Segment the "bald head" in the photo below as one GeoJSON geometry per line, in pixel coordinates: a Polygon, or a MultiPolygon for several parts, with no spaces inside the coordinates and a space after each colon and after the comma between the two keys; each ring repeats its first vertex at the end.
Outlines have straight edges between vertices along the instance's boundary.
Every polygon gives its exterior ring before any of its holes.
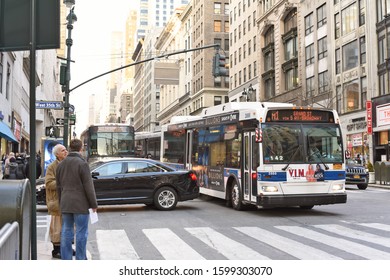
{"type": "Polygon", "coordinates": [[[59,161],[63,160],[67,155],[68,153],[65,147],[61,144],[56,144],[58,145],[54,146],[52,153],[53,151],[53,153],[59,161]]]}

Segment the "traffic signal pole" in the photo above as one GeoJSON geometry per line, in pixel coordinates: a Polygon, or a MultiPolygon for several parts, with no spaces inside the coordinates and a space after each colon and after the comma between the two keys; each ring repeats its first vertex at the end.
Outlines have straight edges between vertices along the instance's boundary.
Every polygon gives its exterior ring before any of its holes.
{"type": "MultiPolygon", "coordinates": [[[[117,68],[101,74],[90,79],[78,85],[73,88],[68,90],[69,93],[72,91],[85,84],[103,76],[123,69],[128,67],[155,60],[163,58],[167,58],[174,55],[190,52],[209,48],[213,48],[217,47],[218,50],[221,46],[218,44],[211,44],[213,45],[208,45],[201,47],[191,49],[187,49],[170,53],[143,60],[117,68]]],[[[68,93],[68,98],[69,96],[69,94],[68,93]]],[[[68,58],[69,60],[69,55],[68,58]]]]}

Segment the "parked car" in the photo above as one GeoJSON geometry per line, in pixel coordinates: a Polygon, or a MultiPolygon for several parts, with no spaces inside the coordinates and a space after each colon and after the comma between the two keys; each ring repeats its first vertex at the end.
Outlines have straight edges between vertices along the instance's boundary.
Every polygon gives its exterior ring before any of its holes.
{"type": "Polygon", "coordinates": [[[352,184],[357,185],[359,189],[363,190],[367,188],[368,186],[369,177],[369,173],[368,171],[363,165],[352,159],[348,159],[346,162],[346,184],[352,184]]]}
{"type": "MultiPolygon", "coordinates": [[[[91,163],[90,167],[98,203],[100,205],[133,204],[143,203],[147,205],[151,205],[160,210],[170,210],[174,209],[179,201],[191,200],[199,197],[199,188],[196,175],[193,171],[183,170],[176,170],[159,162],[150,159],[136,158],[118,158],[114,159],[106,159],[91,163]]],[[[45,205],[46,203],[44,180],[37,181],[37,204],[45,205]]]]}

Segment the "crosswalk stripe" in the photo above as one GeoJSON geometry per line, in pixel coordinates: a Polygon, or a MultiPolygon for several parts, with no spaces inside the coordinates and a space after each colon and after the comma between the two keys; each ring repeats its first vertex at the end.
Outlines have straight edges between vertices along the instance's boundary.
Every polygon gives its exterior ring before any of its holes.
{"type": "Polygon", "coordinates": [[[329,232],[335,233],[342,236],[351,238],[365,241],[381,245],[390,248],[390,240],[389,238],[385,238],[380,236],[365,232],[348,228],[340,225],[334,224],[329,224],[325,225],[315,225],[316,228],[319,228],[325,230],[329,232]]]}
{"type": "Polygon", "coordinates": [[[276,226],[276,228],[286,231],[290,233],[304,237],[327,245],[362,257],[366,259],[379,260],[390,260],[390,253],[385,252],[363,245],[340,238],[329,236],[306,228],[295,226],[276,226]]]}
{"type": "Polygon", "coordinates": [[[383,224],[377,223],[362,223],[358,224],[363,226],[372,228],[390,232],[390,225],[383,224]]]}
{"type": "Polygon", "coordinates": [[[271,232],[257,227],[235,227],[235,229],[255,239],[282,251],[299,259],[306,260],[332,260],[341,259],[341,258],[304,244],[271,232]]]}
{"type": "Polygon", "coordinates": [[[97,244],[99,252],[100,258],[102,260],[136,260],[140,259],[134,248],[130,242],[125,231],[123,230],[96,230],[96,234],[97,244]]]}
{"type": "Polygon", "coordinates": [[[238,260],[268,260],[268,257],[264,256],[257,252],[240,243],[233,240],[210,228],[203,227],[199,228],[184,228],[194,236],[223,255],[229,259],[238,260]]]}
{"type": "Polygon", "coordinates": [[[166,260],[205,260],[202,256],[181,239],[174,233],[170,229],[164,228],[156,228],[154,229],[143,229],[144,233],[147,237],[166,260]]]}
{"type": "Polygon", "coordinates": [[[44,216],[37,216],[36,218],[36,222],[37,228],[44,228],[49,227],[50,221],[50,215],[46,215],[44,216]]]}

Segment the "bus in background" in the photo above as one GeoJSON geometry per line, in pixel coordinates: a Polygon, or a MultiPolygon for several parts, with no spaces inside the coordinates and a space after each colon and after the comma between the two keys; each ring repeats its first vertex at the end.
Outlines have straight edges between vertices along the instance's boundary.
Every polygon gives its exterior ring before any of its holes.
{"type": "Polygon", "coordinates": [[[160,160],[161,138],[161,131],[157,131],[155,132],[135,132],[135,156],[138,157],[149,158],[157,160],[160,160]]]}
{"type": "Polygon", "coordinates": [[[345,188],[345,174],[342,137],[338,114],[335,110],[306,108],[299,108],[287,103],[233,102],[204,109],[199,119],[186,121],[173,121],[168,125],[162,127],[163,133],[161,156],[162,161],[173,164],[177,167],[196,170],[200,183],[200,193],[223,199],[236,210],[241,210],[247,205],[254,205],[261,208],[296,206],[306,209],[310,209],[317,205],[345,203],[347,198],[345,188]]]}
{"type": "Polygon", "coordinates": [[[120,123],[107,123],[105,124],[98,124],[89,126],[86,130],[82,132],[80,139],[84,144],[84,156],[90,163],[104,157],[134,157],[135,154],[134,149],[135,145],[134,138],[134,129],[131,125],[120,123]]]}

